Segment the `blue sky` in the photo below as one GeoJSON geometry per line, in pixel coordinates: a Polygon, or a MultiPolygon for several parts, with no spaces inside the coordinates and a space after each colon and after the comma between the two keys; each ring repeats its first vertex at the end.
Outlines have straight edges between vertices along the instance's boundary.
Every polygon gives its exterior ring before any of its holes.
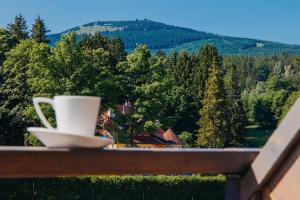
{"type": "Polygon", "coordinates": [[[20,13],[24,15],[30,27],[35,17],[39,14],[44,19],[47,26],[53,33],[60,32],[75,26],[98,20],[130,20],[147,18],[152,20],[166,23],[229,36],[247,37],[296,44],[300,44],[300,0],[105,0],[42,0],[0,0],[0,26],[3,27],[14,20],[14,16],[20,13]]]}

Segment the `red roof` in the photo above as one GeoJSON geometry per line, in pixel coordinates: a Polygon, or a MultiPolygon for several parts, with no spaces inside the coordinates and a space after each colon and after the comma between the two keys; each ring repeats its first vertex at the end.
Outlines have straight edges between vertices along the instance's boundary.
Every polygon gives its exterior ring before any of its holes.
{"type": "Polygon", "coordinates": [[[170,127],[164,134],[163,132],[163,136],[166,141],[170,141],[175,143],[176,144],[182,144],[182,143],[177,136],[170,127]]]}
{"type": "Polygon", "coordinates": [[[134,139],[135,143],[152,144],[182,144],[182,143],[177,136],[172,130],[170,127],[166,132],[162,129],[158,129],[152,134],[142,134],[136,135],[134,139]]]}
{"type": "Polygon", "coordinates": [[[139,144],[168,144],[156,138],[151,135],[146,135],[142,134],[144,135],[136,135],[134,138],[134,143],[139,144]]]}
{"type": "Polygon", "coordinates": [[[165,131],[163,129],[159,128],[152,134],[155,136],[159,138],[160,139],[165,140],[164,136],[163,135],[165,131]]]}

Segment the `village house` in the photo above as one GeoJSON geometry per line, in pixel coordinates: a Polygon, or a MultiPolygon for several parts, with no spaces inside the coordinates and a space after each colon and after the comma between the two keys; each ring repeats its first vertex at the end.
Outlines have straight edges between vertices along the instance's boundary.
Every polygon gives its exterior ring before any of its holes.
{"type": "MultiPolygon", "coordinates": [[[[183,143],[176,135],[170,127],[166,131],[160,128],[159,128],[152,133],[145,132],[135,135],[133,140],[134,146],[144,148],[183,148],[183,143]]],[[[102,128],[98,131],[102,136],[110,138],[118,138],[120,135],[125,133],[121,131],[125,128],[122,125],[118,124],[114,121],[117,113],[125,115],[130,113],[133,108],[129,103],[124,103],[126,104],[116,106],[118,112],[114,112],[110,109],[101,115],[102,128]]],[[[128,144],[121,143],[117,140],[115,140],[114,148],[123,147],[128,147],[128,144]]]]}

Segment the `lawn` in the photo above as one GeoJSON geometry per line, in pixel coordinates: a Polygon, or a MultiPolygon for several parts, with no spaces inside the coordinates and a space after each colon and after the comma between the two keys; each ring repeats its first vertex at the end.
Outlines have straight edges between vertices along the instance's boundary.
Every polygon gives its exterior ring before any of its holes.
{"type": "Polygon", "coordinates": [[[251,125],[246,128],[247,129],[246,136],[246,142],[248,147],[259,148],[263,147],[274,130],[269,130],[263,129],[259,127],[256,125],[251,125]]]}

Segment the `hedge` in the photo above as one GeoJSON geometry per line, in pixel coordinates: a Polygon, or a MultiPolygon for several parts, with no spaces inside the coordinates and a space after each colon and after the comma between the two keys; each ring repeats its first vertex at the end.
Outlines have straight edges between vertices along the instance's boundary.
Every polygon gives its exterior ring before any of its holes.
{"type": "Polygon", "coordinates": [[[222,176],[207,176],[194,175],[190,176],[108,176],[86,177],[60,178],[16,179],[4,179],[0,180],[0,199],[29,199],[66,200],[70,199],[75,200],[87,199],[100,200],[188,200],[205,200],[224,199],[225,178],[222,176]]]}

